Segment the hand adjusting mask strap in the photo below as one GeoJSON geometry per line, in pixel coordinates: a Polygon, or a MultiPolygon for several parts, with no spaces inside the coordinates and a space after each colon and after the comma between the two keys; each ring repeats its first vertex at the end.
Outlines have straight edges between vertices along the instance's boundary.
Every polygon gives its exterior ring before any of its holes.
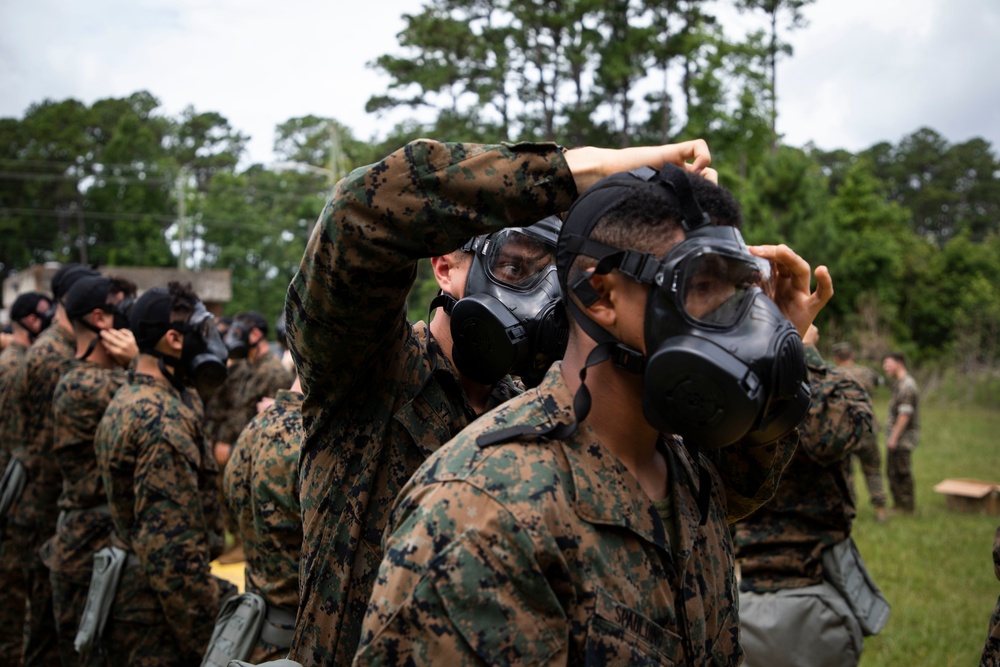
{"type": "Polygon", "coordinates": [[[539,383],[553,361],[563,356],[567,340],[568,326],[560,306],[561,296],[553,255],[561,220],[552,216],[526,228],[511,228],[472,239],[461,248],[473,254],[463,299],[441,294],[432,301],[430,308],[444,307],[451,319],[450,328],[453,340],[453,361],[462,375],[482,384],[493,384],[509,373],[519,376],[526,386],[535,386],[539,383]]]}
{"type": "Polygon", "coordinates": [[[768,443],[795,429],[808,408],[810,397],[801,338],[765,292],[770,267],[749,253],[738,228],[713,224],[694,197],[686,171],[669,164],[659,171],[645,168],[607,178],[582,196],[570,210],[557,255],[560,276],[585,306],[597,299],[586,272],[570,279],[571,264],[579,254],[597,259],[596,273],[607,273],[615,269],[651,287],[645,317],[646,358],[632,350],[594,323],[572,300],[566,300],[569,313],[606,352],[593,351],[594,359],[610,357],[622,367],[644,375],[643,412],[651,425],[707,448],[719,448],[747,438],[752,443],[768,443]],[[680,224],[686,237],[660,258],[647,253],[611,247],[588,238],[594,226],[635,187],[664,187],[683,214],[680,224]]]}
{"type": "MultiPolygon", "coordinates": [[[[575,294],[585,308],[600,298],[589,282],[592,273],[572,269],[580,254],[597,260],[593,272],[604,275],[615,269],[650,287],[645,314],[645,356],[621,342],[595,322],[570,298],[566,299],[568,313],[597,344],[580,372],[581,386],[573,401],[577,422],[590,413],[590,395],[585,383],[587,368],[608,359],[627,371],[643,375],[642,408],[647,421],[662,432],[681,436],[697,462],[699,448],[715,449],[742,441],[752,444],[770,443],[796,428],[808,409],[810,397],[801,338],[764,291],[769,268],[749,252],[737,228],[713,224],[696,200],[686,171],[668,164],[658,171],[644,168],[606,178],[584,193],[569,211],[557,250],[557,264],[563,292],[575,294]],[[640,188],[663,188],[679,210],[684,239],[661,257],[631,249],[616,248],[589,238],[596,224],[640,188]]],[[[710,479],[702,467],[699,500],[703,522],[707,519],[710,479]]]]}

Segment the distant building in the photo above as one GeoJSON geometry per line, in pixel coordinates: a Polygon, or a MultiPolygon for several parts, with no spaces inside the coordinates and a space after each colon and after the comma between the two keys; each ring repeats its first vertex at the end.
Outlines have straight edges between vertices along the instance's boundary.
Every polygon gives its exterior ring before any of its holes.
{"type": "MultiPolygon", "coordinates": [[[[104,274],[120,276],[136,283],[139,293],[156,286],[165,286],[169,281],[190,282],[194,290],[204,302],[207,309],[217,317],[221,316],[224,305],[232,299],[231,271],[227,269],[218,269],[195,271],[180,270],[176,268],[97,266],[97,270],[104,274]]],[[[19,294],[30,291],[38,291],[51,294],[51,278],[60,267],[59,263],[51,262],[45,264],[33,265],[24,270],[9,276],[3,281],[2,296],[3,309],[0,313],[0,325],[5,325],[9,322],[8,308],[19,294]]]]}

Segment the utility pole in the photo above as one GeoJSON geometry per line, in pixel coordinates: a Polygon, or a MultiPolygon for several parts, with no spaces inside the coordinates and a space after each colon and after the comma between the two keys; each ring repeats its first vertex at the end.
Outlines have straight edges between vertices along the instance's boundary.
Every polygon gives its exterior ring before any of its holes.
{"type": "Polygon", "coordinates": [[[177,177],[176,185],[178,202],[177,215],[177,221],[179,241],[178,270],[186,270],[186,184],[187,176],[185,167],[182,166],[177,177]]]}

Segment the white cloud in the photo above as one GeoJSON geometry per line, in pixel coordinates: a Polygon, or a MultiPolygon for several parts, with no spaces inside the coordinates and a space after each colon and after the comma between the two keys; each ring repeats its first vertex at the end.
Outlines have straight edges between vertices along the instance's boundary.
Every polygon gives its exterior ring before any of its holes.
{"type": "MultiPolygon", "coordinates": [[[[379,55],[397,50],[395,35],[403,28],[402,12],[419,12],[421,0],[380,0],[376,3],[320,3],[310,0],[95,0],[84,3],[65,0],[0,3],[0,116],[21,116],[30,103],[74,97],[86,102],[145,89],[162,99],[165,113],[175,114],[187,106],[223,114],[237,128],[253,137],[250,149],[254,160],[269,160],[274,126],[290,118],[310,114],[336,117],[363,138],[385,130],[389,122],[363,112],[367,98],[384,90],[388,81],[365,65],[379,55]]],[[[779,128],[788,143],[799,145],[812,141],[824,148],[861,149],[881,140],[894,141],[926,124],[954,141],[983,135],[1000,151],[1000,88],[996,84],[996,64],[1000,59],[1000,4],[994,0],[822,0],[804,8],[811,25],[788,35],[796,54],[778,64],[779,128]]],[[[734,24],[753,25],[753,16],[730,13],[734,24]]]]}

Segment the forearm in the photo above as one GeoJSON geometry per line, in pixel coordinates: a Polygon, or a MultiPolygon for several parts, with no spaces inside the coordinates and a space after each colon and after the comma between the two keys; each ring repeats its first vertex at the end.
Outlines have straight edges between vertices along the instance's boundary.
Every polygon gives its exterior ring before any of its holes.
{"type": "Polygon", "coordinates": [[[336,194],[323,213],[288,292],[288,341],[308,395],[321,383],[326,394],[336,396],[350,391],[350,381],[361,368],[369,375],[378,368],[382,355],[406,333],[405,300],[413,282],[418,259],[452,252],[468,238],[509,226],[526,225],[568,208],[577,192],[561,152],[552,144],[517,147],[466,145],[420,141],[411,143],[373,166],[357,170],[339,184],[336,194]]]}

